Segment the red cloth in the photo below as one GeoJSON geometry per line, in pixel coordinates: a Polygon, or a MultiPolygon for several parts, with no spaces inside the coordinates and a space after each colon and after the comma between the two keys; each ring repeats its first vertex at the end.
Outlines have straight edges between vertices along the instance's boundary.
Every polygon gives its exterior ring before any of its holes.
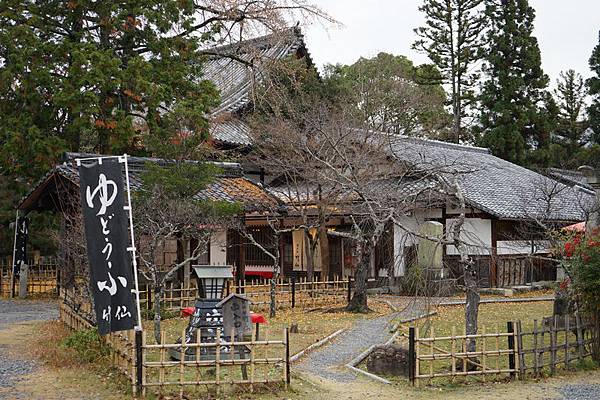
{"type": "Polygon", "coordinates": [[[255,312],[250,312],[251,320],[252,323],[257,324],[255,323],[262,324],[268,324],[267,320],[266,320],[262,314],[254,313],[255,312]]]}
{"type": "MultiPolygon", "coordinates": [[[[250,312],[251,320],[253,324],[259,323],[257,324],[268,324],[268,323],[265,317],[261,314],[250,312]]],[[[181,310],[181,316],[184,317],[188,317],[194,314],[195,308],[193,307],[187,307],[182,309],[181,310]]]]}
{"type": "Polygon", "coordinates": [[[195,307],[188,307],[181,309],[181,316],[184,317],[193,315],[194,311],[195,311],[195,307]]]}
{"type": "Polygon", "coordinates": [[[271,279],[273,275],[273,272],[265,271],[246,271],[245,274],[246,278],[259,277],[266,279],[271,279]]]}

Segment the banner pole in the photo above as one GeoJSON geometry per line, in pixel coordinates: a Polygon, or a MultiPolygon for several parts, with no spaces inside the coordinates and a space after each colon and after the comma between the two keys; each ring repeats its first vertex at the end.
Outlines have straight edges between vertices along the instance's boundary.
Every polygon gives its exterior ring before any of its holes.
{"type": "Polygon", "coordinates": [[[15,270],[16,254],[17,240],[17,235],[19,215],[19,211],[18,209],[16,210],[15,227],[13,251],[13,253],[12,262],[10,266],[11,275],[10,284],[10,298],[14,298],[15,290],[14,292],[15,270]]]}
{"type": "Polygon", "coordinates": [[[126,183],[127,199],[128,203],[127,207],[129,214],[130,235],[131,241],[131,247],[128,249],[131,251],[135,288],[136,303],[137,313],[137,324],[135,328],[136,331],[142,331],[141,312],[140,306],[139,291],[138,276],[136,254],[133,219],[132,212],[131,198],[130,189],[130,183],[128,165],[128,155],[124,154],[125,171],[126,183]]]}

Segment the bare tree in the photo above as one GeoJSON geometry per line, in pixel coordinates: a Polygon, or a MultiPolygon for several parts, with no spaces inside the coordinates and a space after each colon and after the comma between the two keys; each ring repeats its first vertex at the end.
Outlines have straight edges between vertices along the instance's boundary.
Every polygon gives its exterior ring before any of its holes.
{"type": "Polygon", "coordinates": [[[212,233],[219,229],[225,229],[233,225],[236,215],[241,210],[238,206],[196,198],[193,193],[178,193],[174,187],[154,183],[144,185],[142,190],[137,192],[134,201],[134,226],[137,241],[136,246],[139,259],[139,273],[149,282],[154,298],[154,316],[155,340],[160,343],[161,313],[161,303],[166,281],[170,281],[181,268],[199,259],[206,251],[212,233]],[[159,261],[162,255],[164,242],[174,239],[181,242],[194,243],[187,254],[170,265],[164,265],[159,261]]]}

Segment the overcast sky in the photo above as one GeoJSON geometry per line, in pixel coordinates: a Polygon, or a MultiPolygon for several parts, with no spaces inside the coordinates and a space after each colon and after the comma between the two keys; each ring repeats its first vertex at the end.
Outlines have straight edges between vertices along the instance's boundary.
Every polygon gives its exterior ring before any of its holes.
{"type": "MultiPolygon", "coordinates": [[[[412,50],[411,45],[416,38],[413,28],[423,25],[424,18],[418,7],[423,0],[315,0],[315,4],[344,25],[340,27],[324,26],[318,22],[304,28],[308,49],[319,68],[328,63],[338,63],[349,64],[354,62],[360,57],[371,57],[382,51],[407,56],[418,64],[428,61],[427,57],[412,50]]],[[[598,33],[600,29],[600,0],[530,0],[530,4],[536,9],[535,34],[540,46],[544,71],[549,75],[553,87],[561,71],[572,68],[586,77],[590,75],[588,61],[594,46],[598,43],[598,33]]]]}

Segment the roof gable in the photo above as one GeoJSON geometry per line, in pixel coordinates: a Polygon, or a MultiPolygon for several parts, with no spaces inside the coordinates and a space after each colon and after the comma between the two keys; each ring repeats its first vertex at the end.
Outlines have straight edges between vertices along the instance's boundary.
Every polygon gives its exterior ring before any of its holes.
{"type": "Polygon", "coordinates": [[[593,192],[579,186],[571,187],[541,174],[492,155],[487,149],[422,139],[417,139],[397,136],[392,139],[392,146],[395,156],[424,169],[437,168],[448,175],[456,174],[468,204],[501,219],[540,219],[558,221],[580,221],[586,219],[586,211],[590,209],[594,196],[593,192]]]}

